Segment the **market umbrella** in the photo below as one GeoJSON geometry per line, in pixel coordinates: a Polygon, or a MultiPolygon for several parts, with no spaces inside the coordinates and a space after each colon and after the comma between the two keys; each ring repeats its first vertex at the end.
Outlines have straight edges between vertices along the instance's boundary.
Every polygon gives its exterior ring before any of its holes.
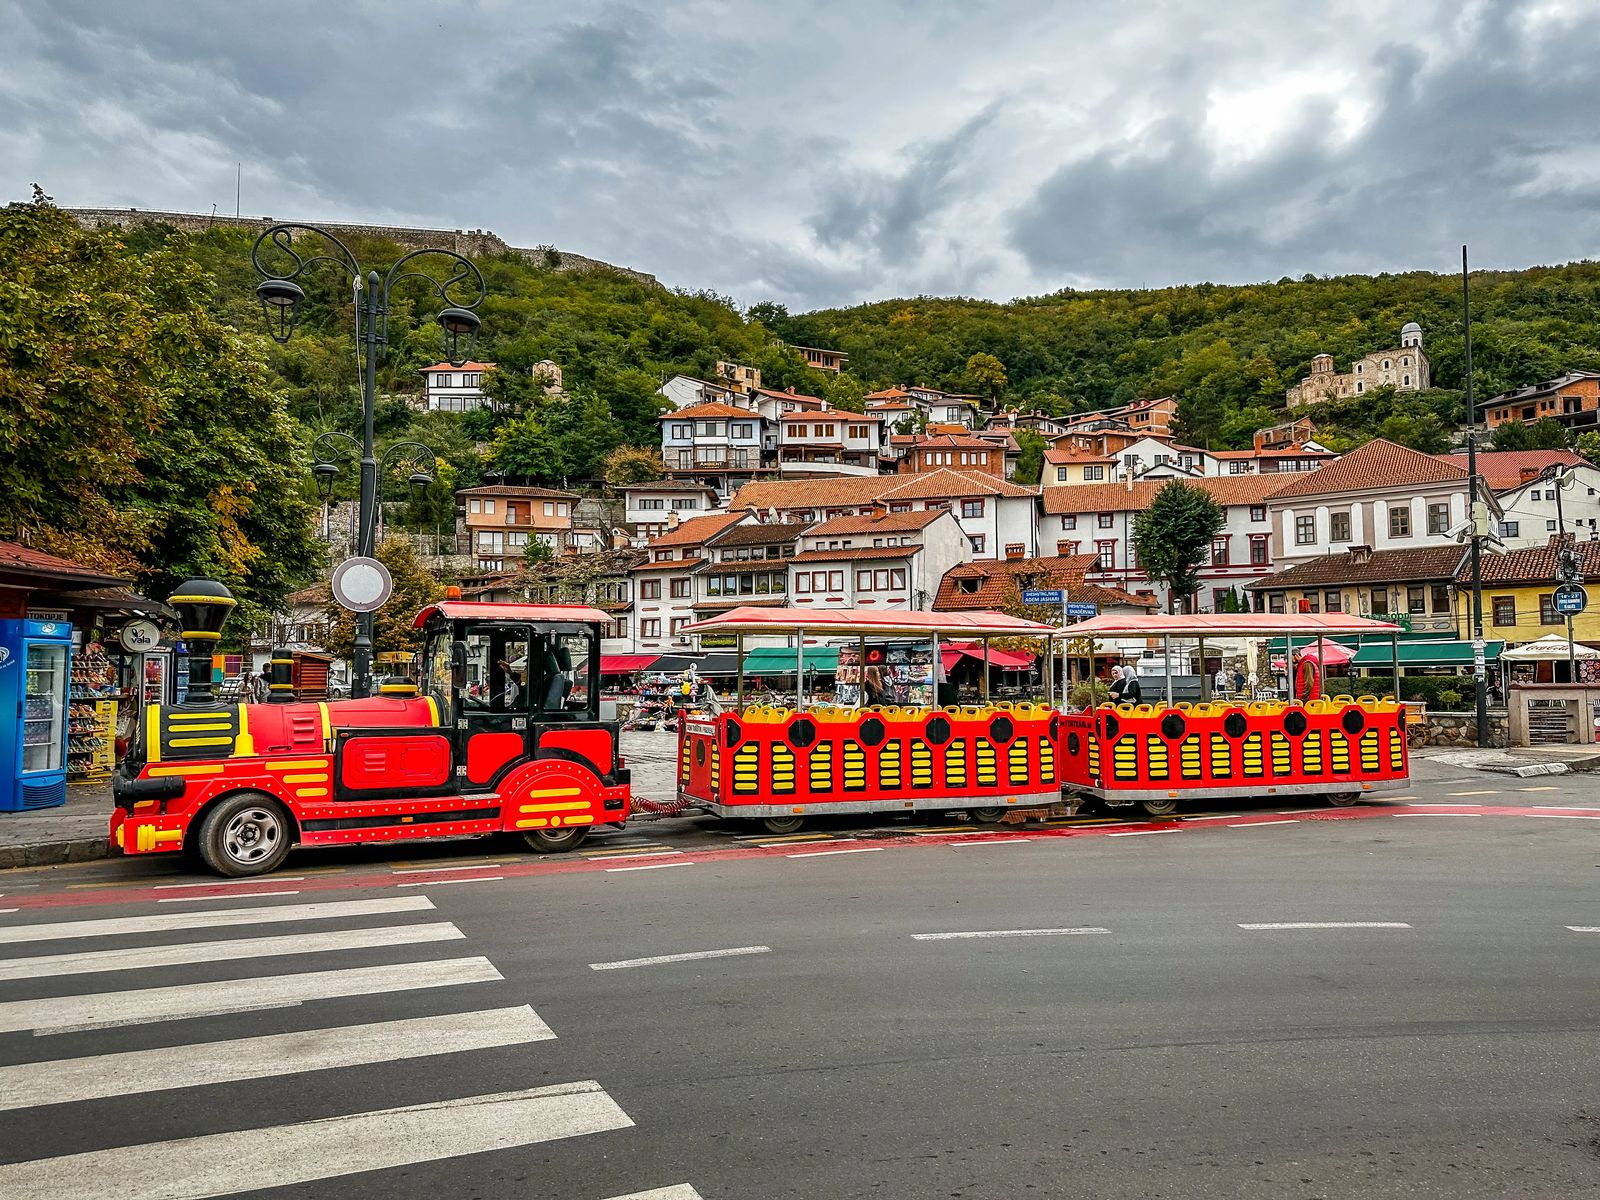
{"type": "MultiPolygon", "coordinates": [[[[1515,661],[1567,661],[1569,654],[1569,640],[1563,635],[1552,633],[1529,643],[1502,652],[1501,659],[1515,661]]],[[[1579,642],[1571,646],[1571,653],[1576,659],[1585,661],[1600,659],[1600,651],[1579,642]]]]}
{"type": "Polygon", "coordinates": [[[1355,656],[1355,651],[1339,643],[1322,639],[1295,648],[1295,656],[1298,661],[1319,661],[1330,667],[1342,666],[1350,662],[1355,656]]]}

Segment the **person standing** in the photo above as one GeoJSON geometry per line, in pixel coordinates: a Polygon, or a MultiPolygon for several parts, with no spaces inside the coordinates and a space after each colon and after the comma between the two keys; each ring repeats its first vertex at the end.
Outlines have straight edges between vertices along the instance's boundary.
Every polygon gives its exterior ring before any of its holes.
{"type": "Polygon", "coordinates": [[[1113,705],[1123,702],[1127,682],[1124,676],[1124,668],[1114,664],[1110,669],[1109,702],[1113,705]]]}

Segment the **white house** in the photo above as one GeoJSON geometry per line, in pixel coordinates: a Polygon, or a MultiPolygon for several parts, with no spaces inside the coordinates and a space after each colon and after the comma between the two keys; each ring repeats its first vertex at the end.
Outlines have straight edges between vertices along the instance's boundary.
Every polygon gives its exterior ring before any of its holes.
{"type": "Polygon", "coordinates": [[[790,562],[790,598],[795,607],[848,607],[913,610],[929,609],[946,571],[972,559],[970,542],[948,509],[893,513],[881,505],[866,515],[837,517],[811,527],[799,537],[799,550],[790,562]]]}
{"type": "Polygon", "coordinates": [[[658,480],[646,483],[623,485],[616,489],[623,494],[625,505],[624,521],[636,529],[641,538],[648,539],[663,533],[675,522],[715,512],[721,504],[715,489],[691,480],[658,480]]]}
{"type": "Polygon", "coordinates": [[[746,519],[746,513],[720,513],[686,520],[653,539],[646,547],[649,558],[632,569],[635,622],[635,649],[640,653],[661,653],[688,648],[690,639],[681,630],[694,619],[695,572],[706,560],[705,544],[715,535],[746,519]]]}
{"type": "Polygon", "coordinates": [[[816,522],[834,516],[865,515],[881,504],[892,513],[948,509],[967,536],[975,558],[1021,558],[1038,553],[1037,503],[1040,489],[977,473],[942,469],[920,474],[807,480],[762,480],[744,486],[731,500],[733,510],[752,510],[767,519],[789,518],[816,522]]]}
{"type": "Polygon", "coordinates": [[[440,363],[421,369],[424,380],[424,408],[429,411],[463,412],[478,409],[486,403],[482,389],[483,373],[495,370],[495,364],[469,361],[457,366],[447,362],[440,363]]]}
{"type": "Polygon", "coordinates": [[[768,421],[754,410],[720,402],[706,402],[662,414],[658,419],[662,429],[662,459],[669,478],[693,480],[715,489],[722,497],[754,477],[774,457],[766,451],[769,442],[768,421]]]}
{"type": "Polygon", "coordinates": [[[878,413],[856,413],[830,408],[787,413],[779,419],[778,468],[780,476],[815,475],[877,475],[885,451],[884,418],[878,413]]]}
{"type": "MultiPolygon", "coordinates": [[[[1165,588],[1151,580],[1137,560],[1135,519],[1171,481],[1149,480],[1098,485],[1057,486],[1044,489],[1038,538],[1044,552],[1064,556],[1095,554],[1099,562],[1092,578],[1138,595],[1157,597],[1165,606],[1165,588]]],[[[1206,491],[1223,509],[1226,522],[1214,541],[1209,563],[1200,571],[1201,588],[1195,599],[1199,611],[1215,612],[1228,592],[1270,573],[1273,567],[1270,498],[1285,481],[1270,477],[1246,476],[1242,477],[1207,477],[1183,482],[1206,491]]]]}
{"type": "Polygon", "coordinates": [[[679,409],[708,402],[733,403],[744,398],[744,393],[730,383],[719,383],[679,374],[669,377],[657,391],[679,409]]]}
{"type": "MultiPolygon", "coordinates": [[[[1545,546],[1558,529],[1556,488],[1551,471],[1571,469],[1574,482],[1561,492],[1561,513],[1565,532],[1581,540],[1600,539],[1600,469],[1570,450],[1537,450],[1533,451],[1491,451],[1477,454],[1477,465],[1487,487],[1493,492],[1501,510],[1496,533],[1507,550],[1545,546]]],[[[1440,456],[1464,470],[1467,461],[1464,453],[1440,456]]]]}

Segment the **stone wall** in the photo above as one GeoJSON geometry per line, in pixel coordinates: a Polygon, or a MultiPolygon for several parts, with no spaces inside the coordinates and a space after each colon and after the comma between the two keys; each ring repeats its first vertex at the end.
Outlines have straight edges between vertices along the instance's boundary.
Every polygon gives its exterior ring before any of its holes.
{"type": "MultiPolygon", "coordinates": [[[[1426,745],[1460,748],[1477,746],[1476,715],[1472,712],[1428,711],[1427,716],[1427,734],[1425,740],[1426,745]]],[[[1488,710],[1489,744],[1494,747],[1509,746],[1509,714],[1505,708],[1492,708],[1488,710]]]]}
{"type": "MultiPolygon", "coordinates": [[[[469,257],[514,254],[542,264],[552,247],[513,248],[490,230],[451,230],[307,221],[322,226],[336,236],[385,238],[409,249],[427,248],[448,249],[469,257]]],[[[144,224],[165,224],[184,231],[200,233],[215,228],[238,228],[257,233],[286,218],[262,217],[238,218],[216,215],[161,210],[72,208],[64,209],[88,230],[144,224]]],[[[648,284],[659,284],[654,275],[562,250],[555,250],[558,260],[554,269],[561,271],[613,270],[648,284]]]]}

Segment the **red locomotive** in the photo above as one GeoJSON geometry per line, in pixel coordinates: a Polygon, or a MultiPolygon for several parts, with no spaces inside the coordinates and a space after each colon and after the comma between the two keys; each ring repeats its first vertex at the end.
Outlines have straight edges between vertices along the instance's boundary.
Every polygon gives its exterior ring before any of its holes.
{"type": "MultiPolygon", "coordinates": [[[[600,719],[598,687],[602,630],[611,618],[584,606],[530,606],[444,601],[423,609],[414,622],[425,634],[419,695],[325,702],[213,703],[202,681],[182,706],[153,706],[114,781],[113,843],[128,854],[190,851],[223,876],[249,876],[272,871],[295,843],[306,846],[516,832],[536,851],[565,851],[577,847],[596,824],[624,822],[630,813],[629,772],[620,753],[617,724],[600,719]]],[[[184,584],[172,601],[184,618],[184,639],[203,648],[203,672],[233,599],[218,585],[202,581],[184,584]]]]}

